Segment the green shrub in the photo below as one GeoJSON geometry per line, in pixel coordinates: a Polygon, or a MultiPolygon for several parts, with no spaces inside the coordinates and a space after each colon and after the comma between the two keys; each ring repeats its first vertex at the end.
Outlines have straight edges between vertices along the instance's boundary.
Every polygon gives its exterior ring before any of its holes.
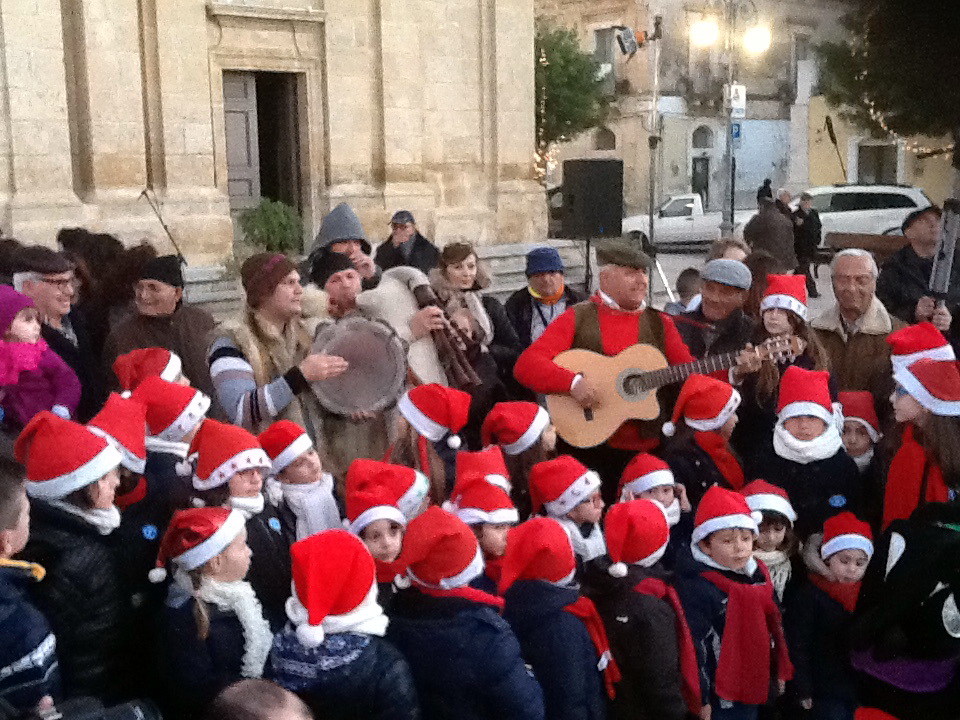
{"type": "Polygon", "coordinates": [[[303,234],[303,226],[301,218],[293,208],[281,202],[263,199],[258,206],[244,211],[239,215],[239,224],[246,242],[255,247],[267,251],[290,253],[297,253],[301,249],[303,234]]]}

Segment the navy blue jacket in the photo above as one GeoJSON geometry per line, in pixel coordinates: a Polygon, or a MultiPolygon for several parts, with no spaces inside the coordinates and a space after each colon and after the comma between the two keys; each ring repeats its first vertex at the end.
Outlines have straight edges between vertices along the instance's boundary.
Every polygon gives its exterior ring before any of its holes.
{"type": "Polygon", "coordinates": [[[45,695],[60,700],[60,679],[55,639],[47,620],[30,600],[26,589],[35,581],[29,569],[7,565],[0,559],[0,704],[7,704],[19,711],[33,710],[45,695]]]}
{"type": "Polygon", "coordinates": [[[544,693],[545,715],[548,720],[600,720],[606,717],[606,695],[598,665],[597,651],[582,620],[563,609],[578,599],[580,591],[575,587],[559,587],[540,580],[519,580],[506,591],[504,616],[517,637],[525,660],[531,667],[544,693]]]}
{"type": "Polygon", "coordinates": [[[277,684],[299,695],[307,704],[316,717],[326,720],[419,720],[420,711],[411,670],[401,653],[388,641],[379,637],[349,632],[330,635],[318,646],[309,649],[299,641],[294,628],[289,625],[275,637],[270,659],[270,676],[277,684]]]}
{"type": "Polygon", "coordinates": [[[715,484],[726,489],[732,489],[708,453],[697,444],[692,435],[685,439],[681,438],[667,443],[662,458],[668,464],[677,482],[682,483],[686,488],[689,501],[695,510],[706,491],[715,484]]]}
{"type": "Polygon", "coordinates": [[[264,614],[275,633],[282,629],[286,621],[284,605],[291,592],[292,573],[290,555],[290,547],[293,540],[284,528],[275,507],[266,501],[264,511],[246,521],[247,543],[252,552],[251,563],[246,579],[250,583],[262,605],[264,614]]]}
{"type": "Polygon", "coordinates": [[[393,608],[393,614],[387,636],[407,658],[414,676],[424,720],[542,720],[544,716],[543,696],[539,685],[524,665],[519,644],[509,626],[492,607],[460,598],[427,596],[414,588],[398,592],[393,608]]]}

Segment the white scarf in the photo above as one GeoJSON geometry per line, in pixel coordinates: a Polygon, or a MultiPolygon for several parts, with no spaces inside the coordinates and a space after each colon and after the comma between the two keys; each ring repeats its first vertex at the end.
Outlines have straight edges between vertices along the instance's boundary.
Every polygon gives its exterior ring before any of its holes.
{"type": "Polygon", "coordinates": [[[244,640],[244,652],[241,668],[241,676],[248,678],[258,678],[262,676],[265,663],[272,645],[273,637],[269,624],[263,615],[262,607],[250,583],[245,581],[223,582],[204,576],[197,591],[197,597],[215,606],[221,611],[234,613],[241,624],[244,640]]]}
{"type": "Polygon", "coordinates": [[[865,472],[869,466],[874,456],[874,448],[872,445],[871,448],[861,455],[855,457],[851,456],[858,468],[861,474],[865,472]]]}
{"type": "Polygon", "coordinates": [[[681,508],[679,499],[675,498],[670,504],[664,508],[668,523],[670,527],[677,525],[681,517],[681,508]]]}
{"type": "Polygon", "coordinates": [[[601,556],[606,553],[606,546],[604,536],[599,524],[593,524],[591,531],[587,538],[584,538],[577,524],[572,520],[566,517],[556,518],[569,536],[576,556],[584,562],[587,562],[601,556]]]}
{"type": "Polygon", "coordinates": [[[230,496],[227,503],[231,508],[236,509],[243,514],[246,520],[248,520],[262,512],[265,506],[264,494],[260,493],[254,497],[238,497],[230,496]]]}
{"type": "Polygon", "coordinates": [[[788,555],[784,552],[780,550],[766,551],[755,549],[753,553],[754,558],[764,563],[768,569],[773,584],[779,600],[782,601],[786,585],[790,579],[792,572],[792,564],[788,555]]]}
{"type": "Polygon", "coordinates": [[[60,499],[47,501],[50,505],[79,518],[96,528],[100,535],[107,536],[119,527],[121,520],[120,510],[115,506],[105,509],[84,509],[60,499]]]}
{"type": "Polygon", "coordinates": [[[300,540],[325,530],[343,527],[340,514],[332,493],[333,485],[333,477],[328,473],[323,473],[318,481],[306,484],[297,484],[281,483],[281,490],[284,499],[296,518],[296,539],[300,540]]]}
{"type": "Polygon", "coordinates": [[[803,441],[796,438],[785,429],[783,421],[779,420],[775,426],[773,442],[776,454],[784,459],[802,464],[806,464],[832,457],[842,448],[842,440],[835,423],[826,423],[826,430],[818,437],[809,441],[803,441]]]}
{"type": "Polygon", "coordinates": [[[369,591],[361,603],[351,611],[340,615],[328,615],[321,621],[319,633],[315,631],[315,626],[309,626],[309,613],[294,592],[286,602],[286,613],[292,624],[297,627],[297,637],[305,647],[315,647],[323,642],[327,635],[350,632],[381,637],[385,636],[389,621],[378,602],[378,584],[373,582],[369,591]]]}

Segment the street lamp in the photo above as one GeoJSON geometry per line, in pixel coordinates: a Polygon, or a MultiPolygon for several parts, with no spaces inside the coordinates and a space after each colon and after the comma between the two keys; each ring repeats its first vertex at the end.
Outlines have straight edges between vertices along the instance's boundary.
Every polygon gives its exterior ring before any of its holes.
{"type": "Polygon", "coordinates": [[[690,32],[690,38],[692,43],[698,47],[710,47],[716,44],[719,39],[719,26],[716,19],[711,17],[698,20],[691,25],[690,32]]]}
{"type": "Polygon", "coordinates": [[[772,41],[771,32],[769,28],[761,25],[757,25],[747,29],[743,38],[743,46],[745,51],[750,55],[756,56],[764,53],[769,49],[772,41]]]}

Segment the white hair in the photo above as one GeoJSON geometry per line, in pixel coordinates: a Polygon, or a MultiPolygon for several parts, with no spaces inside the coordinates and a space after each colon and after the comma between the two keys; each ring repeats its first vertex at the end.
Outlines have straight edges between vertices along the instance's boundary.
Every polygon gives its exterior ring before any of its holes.
{"type": "Polygon", "coordinates": [[[830,265],[831,275],[835,274],[835,269],[837,264],[841,258],[848,257],[866,258],[869,262],[871,274],[873,279],[877,279],[879,272],[876,262],[872,254],[864,249],[856,248],[847,248],[836,253],[833,258],[830,265]]]}
{"type": "Polygon", "coordinates": [[[13,287],[17,292],[24,293],[24,284],[28,282],[38,282],[42,280],[42,274],[30,271],[25,271],[23,272],[13,273],[12,280],[13,287]]]}

